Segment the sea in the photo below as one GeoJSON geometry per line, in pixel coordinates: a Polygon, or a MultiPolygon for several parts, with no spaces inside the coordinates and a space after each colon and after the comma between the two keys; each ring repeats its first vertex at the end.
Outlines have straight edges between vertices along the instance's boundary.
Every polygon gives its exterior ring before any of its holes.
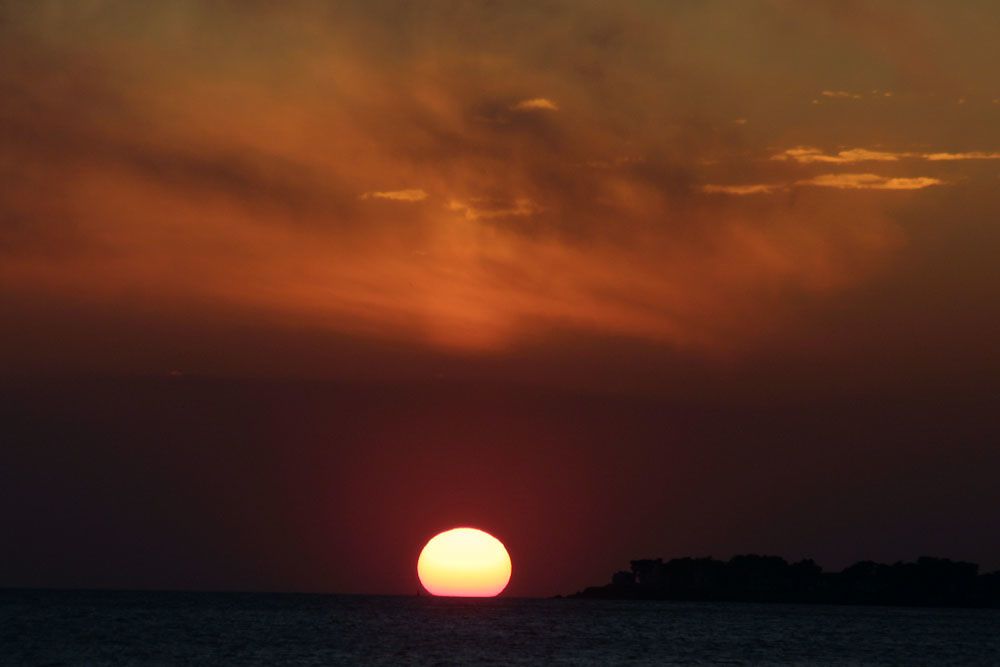
{"type": "Polygon", "coordinates": [[[0,590],[0,665],[478,665],[753,664],[834,665],[1000,665],[1000,610],[550,599],[467,599],[289,594],[0,590]]]}

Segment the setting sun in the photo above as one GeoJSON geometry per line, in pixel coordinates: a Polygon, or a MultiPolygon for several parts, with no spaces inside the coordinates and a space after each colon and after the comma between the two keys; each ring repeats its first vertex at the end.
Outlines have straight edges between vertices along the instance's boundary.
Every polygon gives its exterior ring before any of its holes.
{"type": "Polygon", "coordinates": [[[502,592],[510,580],[512,567],[510,557],[502,542],[486,532],[474,528],[463,527],[441,532],[426,543],[419,557],[417,565],[418,577],[426,590],[436,596],[473,597],[492,597],[502,592]]]}

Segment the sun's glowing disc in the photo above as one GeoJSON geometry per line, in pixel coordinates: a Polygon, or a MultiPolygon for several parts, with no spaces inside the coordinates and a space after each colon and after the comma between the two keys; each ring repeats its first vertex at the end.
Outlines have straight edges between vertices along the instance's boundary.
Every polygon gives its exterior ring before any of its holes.
{"type": "Polygon", "coordinates": [[[427,542],[419,557],[417,565],[418,577],[426,590],[436,596],[475,597],[492,597],[502,592],[510,580],[512,568],[508,552],[499,540],[485,532],[474,528],[462,527],[440,533],[427,542]]]}

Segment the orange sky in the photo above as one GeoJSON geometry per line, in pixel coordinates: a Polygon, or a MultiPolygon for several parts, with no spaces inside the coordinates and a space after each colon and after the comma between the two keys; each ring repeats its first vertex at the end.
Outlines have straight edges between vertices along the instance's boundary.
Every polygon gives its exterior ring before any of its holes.
{"type": "MultiPolygon", "coordinates": [[[[41,0],[0,6],[0,370],[7,379],[75,376],[317,379],[361,383],[505,382],[660,399],[682,397],[747,404],[877,395],[933,402],[943,396],[993,401],[1000,334],[1000,197],[1000,42],[996,39],[1000,10],[990,1],[792,2],[394,2],[139,2],[41,0]]],[[[585,469],[598,471],[604,450],[595,444],[585,469]]]]}
{"type": "Polygon", "coordinates": [[[987,54],[966,44],[965,30],[982,31],[974,16],[938,10],[908,3],[861,20],[835,3],[805,7],[766,1],[753,8],[574,5],[414,7],[377,3],[336,10],[305,1],[278,8],[178,2],[161,8],[51,2],[6,9],[2,107],[4,184],[3,277],[7,296],[57,304],[66,300],[112,305],[121,312],[157,310],[156,302],[234,312],[265,326],[294,322],[296,326],[490,354],[560,330],[634,338],[711,353],[751,347],[787,314],[789,299],[820,298],[882,276],[909,239],[900,217],[961,189],[991,192],[999,171],[996,91],[987,54]]]}

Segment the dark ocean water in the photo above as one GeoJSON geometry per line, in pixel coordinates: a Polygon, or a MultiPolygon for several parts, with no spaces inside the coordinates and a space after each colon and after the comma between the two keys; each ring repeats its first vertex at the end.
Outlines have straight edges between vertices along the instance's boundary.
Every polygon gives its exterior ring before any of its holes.
{"type": "Polygon", "coordinates": [[[491,599],[487,600],[271,594],[26,591],[0,591],[0,663],[7,665],[148,665],[508,664],[926,664],[1000,664],[1000,610],[940,609],[570,600],[491,599]]]}

